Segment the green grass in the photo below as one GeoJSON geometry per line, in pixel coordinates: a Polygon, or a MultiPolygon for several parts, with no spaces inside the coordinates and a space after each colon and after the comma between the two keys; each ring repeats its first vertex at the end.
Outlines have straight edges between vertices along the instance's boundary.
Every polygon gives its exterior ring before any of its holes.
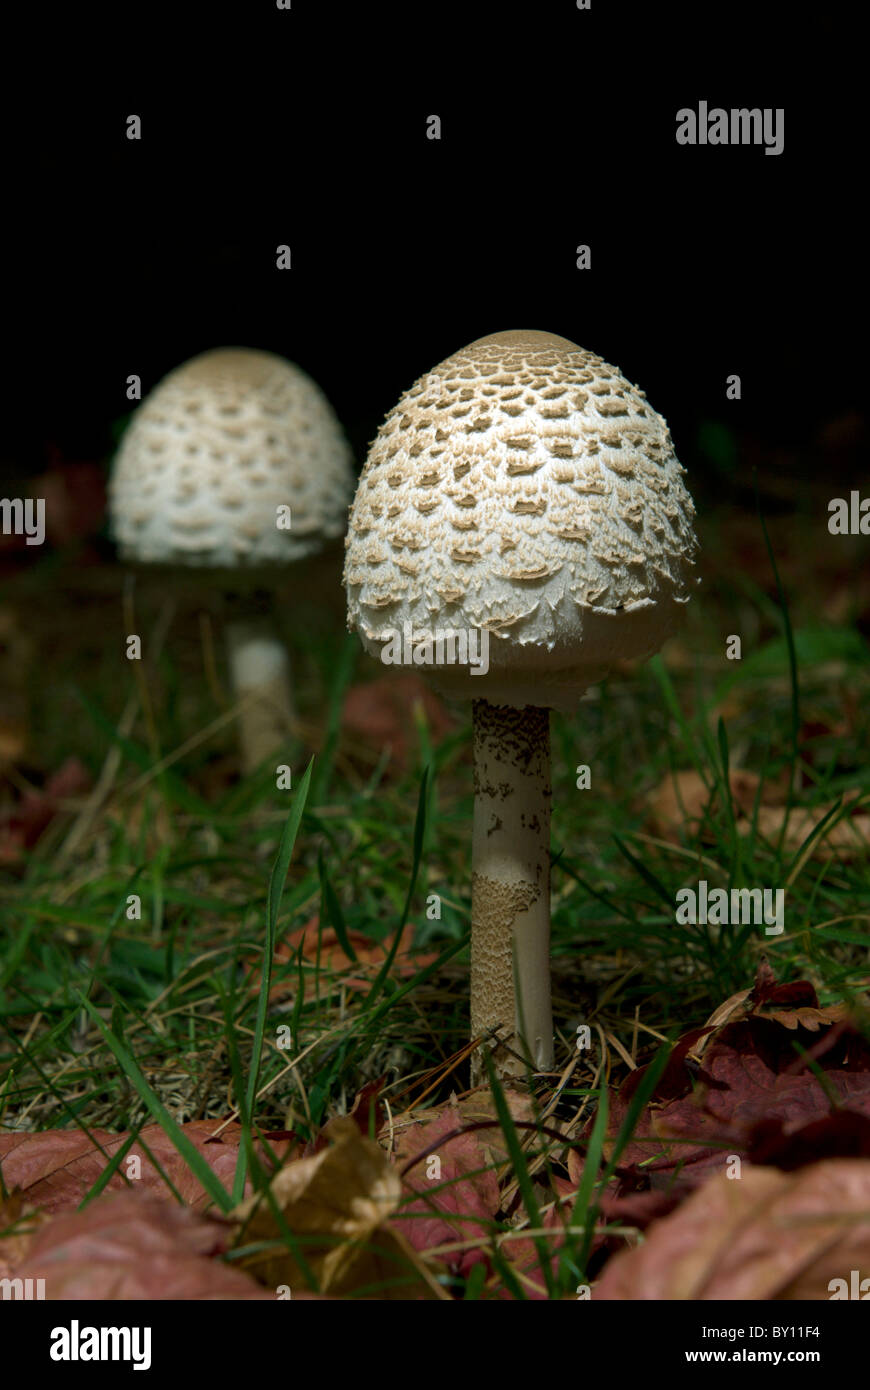
{"type": "MultiPolygon", "coordinates": [[[[344,733],[339,715],[348,683],[378,674],[353,644],[315,620],[294,637],[304,736],[292,753],[294,789],[280,792],[269,770],[242,781],[234,774],[232,723],[197,741],[220,715],[201,678],[194,620],[183,613],[170,623],[162,651],[145,669],[163,763],[158,773],[141,704],[126,734],[115,732],[136,685],[125,663],[81,662],[70,647],[56,658],[57,723],[46,722],[41,752],[46,771],[75,751],[96,776],[113,746],[119,761],[110,790],[72,856],[63,852],[72,817],[58,817],[22,862],[0,873],[0,1128],[28,1130],[75,1126],[123,1131],[157,1120],[183,1154],[185,1121],[236,1114],[246,1135],[234,1194],[201,1173],[217,1207],[228,1209],[249,1167],[257,1185],[266,1180],[252,1143],[262,1132],[290,1128],[307,1141],[374,1077],[385,1076],[385,1095],[400,1111],[467,1042],[471,787],[468,711],[459,711],[455,732],[438,741],[417,713],[409,762],[402,769],[344,733]],[[439,958],[411,977],[398,978],[385,963],[355,989],[328,967],[325,948],[313,959],[272,950],[318,913],[354,961],[358,935],[385,944],[410,921],[417,945],[439,958]],[[440,895],[441,918],[426,916],[427,897],[440,895]],[[276,1045],[280,1026],[290,1028],[291,1049],[276,1045]]],[[[602,1078],[573,1044],[578,1022],[595,1024],[637,1061],[648,1060],[661,1040],[702,1022],[728,995],[751,985],[762,954],[782,979],[811,978],[824,1003],[867,988],[870,855],[822,860],[759,830],[757,805],[744,834],[728,789],[728,767],[750,768],[769,785],[790,786],[795,805],[842,818],[844,791],[869,793],[870,661],[860,631],[795,618],[793,636],[766,575],[763,585],[724,579],[694,607],[677,662],[668,654],[610,677],[570,718],[553,715],[553,960],[558,1069],[577,1063],[549,1120],[574,1139],[597,1112],[567,1244],[554,1272],[545,1258],[546,1238],[536,1236],[550,1297],[568,1296],[589,1274],[589,1250],[604,1181],[602,1078]],[[786,887],[786,931],[769,938],[756,927],[675,926],[675,892],[702,879],[718,887],[786,887]],[[669,843],[648,828],[649,795],[671,771],[691,768],[702,776],[712,796],[701,824],[669,843]],[[723,659],[726,634],[753,633],[740,663],[723,659]],[[577,790],[575,768],[592,767],[592,789],[577,790]]],[[[552,1195],[547,1172],[564,1160],[564,1143],[516,1128],[502,1102],[498,1113],[523,1206],[536,1231],[552,1195]]],[[[505,1212],[493,1225],[492,1270],[446,1284],[459,1298],[488,1298],[499,1281],[518,1299],[527,1292],[498,1249],[515,1215],[505,1212]]],[[[467,1061],[427,1092],[427,1106],[468,1084],[467,1061]]],[[[605,1074],[612,1087],[628,1070],[610,1040],[605,1074]]],[[[159,605],[144,603],[142,628],[156,622],[159,605]]],[[[542,1111],[553,1088],[540,1080],[536,1098],[542,1111]]],[[[28,575],[27,602],[39,602],[39,582],[28,575]]]]}

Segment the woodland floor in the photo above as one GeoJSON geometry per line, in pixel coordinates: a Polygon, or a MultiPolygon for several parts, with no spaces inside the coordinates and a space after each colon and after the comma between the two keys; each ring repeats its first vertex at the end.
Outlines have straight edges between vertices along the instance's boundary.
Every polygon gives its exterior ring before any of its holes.
{"type": "MultiPolygon", "coordinates": [[[[244,1190],[262,1192],[279,1157],[298,1178],[264,1256],[250,1235],[261,1215],[242,1214],[241,1236],[220,1261],[202,1256],[181,1296],[201,1297],[202,1263],[237,1281],[225,1296],[271,1296],[283,1282],[337,1296],[572,1297],[578,1283],[602,1297],[644,1297],[647,1252],[656,1249],[656,1288],[668,1287],[667,1221],[712,1221],[734,1243],[715,1183],[726,1153],[747,1161],[746,1201],[797,1201],[824,1161],[859,1164],[865,1249],[870,1247],[870,1036],[867,1007],[870,906],[870,576],[865,537],[829,536],[823,487],[767,492],[764,508],[782,595],[753,500],[703,511],[700,591],[681,634],[654,661],[618,669],[568,717],[553,715],[552,950],[557,1066],[525,1088],[469,1093],[468,1014],[471,787],[469,710],[445,705],[414,676],[377,667],[345,633],[340,546],[281,584],[276,610],[292,654],[299,720],[287,753],[294,790],[278,790],[273,769],[241,778],[220,642],[220,604],[174,579],[124,573],[100,538],[70,539],[39,560],[6,553],[0,595],[0,1134],[0,1269],[21,1269],[60,1212],[95,1220],[99,1202],[133,1200],[121,1145],[149,1140],[149,1193],[176,1192],[198,1212],[236,1209],[244,1190]],[[785,929],[675,923],[675,893],[704,879],[712,887],[784,889],[785,929]],[[395,1202],[361,1231],[376,1255],[338,1257],[349,1239],[323,1215],[323,1184],[348,1203],[355,1182],[369,1196],[381,1181],[395,1202]],[[400,1177],[400,1165],[434,1145],[445,1172],[435,1189],[424,1158],[400,1177]],[[143,635],[143,661],[125,660],[125,635],[143,635]],[[262,974],[270,930],[276,946],[269,981],[262,974]],[[742,659],[725,658],[730,636],[741,637],[742,659]],[[589,765],[591,788],[577,789],[577,766],[589,765]],[[697,1033],[728,1000],[712,1033],[697,1033]],[[365,1145],[378,1140],[386,1169],[365,1145]]],[[[794,1270],[775,1289],[717,1296],[795,1297],[794,1270]]]]}

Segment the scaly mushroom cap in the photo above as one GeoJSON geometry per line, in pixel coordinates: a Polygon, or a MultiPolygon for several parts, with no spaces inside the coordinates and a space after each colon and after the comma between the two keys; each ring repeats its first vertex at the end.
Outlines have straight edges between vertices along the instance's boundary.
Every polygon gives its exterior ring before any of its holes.
{"type": "Polygon", "coordinates": [[[446,692],[508,705],[538,705],[570,709],[589,684],[601,679],[614,659],[650,656],[675,628],[693,587],[694,508],[665,422],[618,370],[565,338],[526,330],[484,337],[450,357],[414,384],[388,416],[370,450],[351,509],[345,570],[350,628],[358,628],[366,649],[377,657],[409,621],[416,638],[442,629],[489,631],[489,673],[473,676],[467,666],[425,666],[425,673],[446,692]]]}
{"type": "Polygon", "coordinates": [[[146,563],[178,563],[222,569],[289,563],[315,552],[326,539],[343,534],[353,479],[350,450],[331,407],[317,385],[298,366],[270,353],[246,349],[219,349],[195,357],[166,376],[136,411],[115,458],[109,493],[111,529],[125,559],[146,563]],[[290,507],[290,529],[278,527],[278,507],[290,507]]]}

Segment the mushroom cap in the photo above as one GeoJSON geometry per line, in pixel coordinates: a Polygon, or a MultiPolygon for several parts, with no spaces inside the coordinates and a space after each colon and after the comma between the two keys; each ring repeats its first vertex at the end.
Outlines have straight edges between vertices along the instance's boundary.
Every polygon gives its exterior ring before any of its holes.
{"type": "Polygon", "coordinates": [[[348,595],[348,621],[372,656],[382,656],[408,623],[414,640],[444,631],[489,633],[489,671],[475,676],[468,665],[425,665],[421,669],[445,693],[512,706],[539,705],[569,710],[589,685],[602,678],[616,659],[651,656],[676,627],[694,586],[694,511],[665,421],[617,369],[563,337],[518,330],[481,338],[447,359],[415,383],[386,418],[371,448],[351,507],[344,579],[348,595]]]}
{"type": "Polygon", "coordinates": [[[353,480],[350,449],[326,397],[312,379],[297,366],[273,354],[244,348],[207,351],[170,372],[138,407],[116,453],[109,489],[110,527],[125,559],[145,563],[181,564],[221,569],[286,564],[314,553],[328,538],[343,535],[353,480]],[[290,507],[290,529],[278,527],[279,507],[290,507]]]}

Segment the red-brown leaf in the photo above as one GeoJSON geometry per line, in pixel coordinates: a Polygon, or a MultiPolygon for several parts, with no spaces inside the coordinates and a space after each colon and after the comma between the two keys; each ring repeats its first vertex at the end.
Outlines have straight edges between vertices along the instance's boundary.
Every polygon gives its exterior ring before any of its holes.
{"type": "Polygon", "coordinates": [[[454,1133],[463,1126],[462,1115],[451,1103],[433,1120],[405,1137],[401,1154],[402,1168],[417,1156],[432,1148],[431,1158],[440,1159],[440,1177],[427,1178],[427,1167],[433,1172],[436,1166],[423,1158],[406,1172],[402,1181],[407,1199],[393,1222],[415,1249],[421,1252],[446,1244],[470,1241],[475,1243],[469,1248],[444,1254],[445,1263],[454,1273],[465,1274],[476,1263],[485,1258],[500,1199],[497,1177],[479,1136],[482,1132],[454,1133]]]}
{"type": "MultiPolygon", "coordinates": [[[[79,1205],[128,1136],[103,1130],[91,1130],[92,1139],[79,1130],[0,1134],[0,1170],[6,1190],[21,1189],[30,1204],[53,1214],[79,1205]]],[[[192,1121],[181,1128],[227,1189],[232,1188],[242,1128],[234,1122],[222,1128],[217,1120],[192,1121]]],[[[161,1127],[155,1124],[142,1128],[141,1138],[183,1199],[196,1208],[206,1206],[211,1200],[161,1127]]],[[[137,1140],[107,1185],[107,1191],[124,1191],[141,1187],[167,1195],[166,1183],[137,1140]],[[141,1178],[124,1181],[130,1156],[141,1156],[141,1178]]],[[[288,1151],[288,1142],[278,1140],[269,1144],[279,1158],[288,1151]]]]}
{"type": "Polygon", "coordinates": [[[13,1270],[12,1277],[44,1279],[46,1300],[87,1300],[274,1299],[274,1292],[263,1290],[242,1271],[230,1267],[217,1258],[228,1246],[228,1231],[221,1225],[146,1190],[103,1194],[83,1210],[61,1213],[36,1231],[26,1251],[13,1270]]]}
{"type": "Polygon", "coordinates": [[[652,1224],[642,1245],[613,1256],[592,1292],[594,1300],[791,1300],[832,1298],[831,1280],[849,1278],[851,1269],[870,1271],[870,1160],[834,1159],[810,1165],[793,1174],[744,1165],[741,1178],[714,1177],[688,1198],[676,1212],[652,1224]]]}

